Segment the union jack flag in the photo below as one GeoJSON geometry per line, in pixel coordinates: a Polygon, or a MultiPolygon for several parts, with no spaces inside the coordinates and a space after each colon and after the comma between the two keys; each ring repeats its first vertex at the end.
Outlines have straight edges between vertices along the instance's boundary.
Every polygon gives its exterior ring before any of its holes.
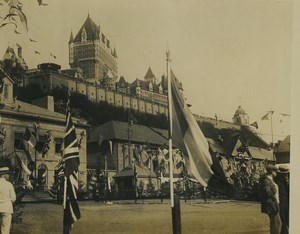
{"type": "Polygon", "coordinates": [[[78,220],[81,216],[79,206],[77,201],[78,181],[78,168],[80,163],[79,156],[78,141],[76,135],[75,127],[72,121],[69,102],[68,101],[66,111],[66,131],[64,141],[64,165],[65,163],[64,169],[65,181],[66,179],[65,186],[66,186],[64,196],[64,233],[69,233],[72,227],[74,222],[78,220]]]}

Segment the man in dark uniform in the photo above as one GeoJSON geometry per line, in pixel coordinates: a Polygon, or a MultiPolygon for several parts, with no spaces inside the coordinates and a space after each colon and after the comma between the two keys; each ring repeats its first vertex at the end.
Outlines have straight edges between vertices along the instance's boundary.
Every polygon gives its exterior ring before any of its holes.
{"type": "Polygon", "coordinates": [[[287,166],[283,165],[279,167],[278,173],[276,178],[276,182],[279,188],[279,202],[280,212],[280,216],[282,223],[281,234],[288,234],[289,232],[289,169],[287,166]]]}
{"type": "Polygon", "coordinates": [[[261,212],[268,214],[270,221],[270,233],[273,234],[280,234],[281,230],[281,221],[279,213],[279,189],[277,184],[275,183],[274,178],[276,177],[278,168],[274,165],[270,165],[266,166],[267,173],[261,178],[261,212]]]}

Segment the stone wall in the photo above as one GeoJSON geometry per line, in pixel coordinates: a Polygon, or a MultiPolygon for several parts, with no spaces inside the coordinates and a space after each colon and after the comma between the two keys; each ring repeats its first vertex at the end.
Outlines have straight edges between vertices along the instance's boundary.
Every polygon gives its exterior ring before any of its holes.
{"type": "Polygon", "coordinates": [[[110,104],[118,107],[122,107],[126,108],[131,107],[131,109],[141,111],[139,112],[147,113],[155,115],[160,114],[164,114],[168,115],[168,109],[166,105],[161,104],[154,102],[145,100],[141,98],[130,96],[126,94],[112,90],[109,90],[96,84],[90,83],[74,78],[67,77],[59,73],[46,73],[42,71],[30,76],[26,77],[25,81],[25,85],[34,84],[38,84],[43,92],[48,92],[52,89],[56,88],[69,87],[70,92],[76,92],[87,96],[90,101],[96,102],[105,101],[110,104]]]}

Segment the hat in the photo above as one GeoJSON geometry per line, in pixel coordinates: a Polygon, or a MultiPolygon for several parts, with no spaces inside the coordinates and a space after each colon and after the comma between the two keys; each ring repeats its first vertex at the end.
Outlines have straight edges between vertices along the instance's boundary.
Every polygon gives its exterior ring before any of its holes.
{"type": "Polygon", "coordinates": [[[266,168],[267,172],[278,171],[278,167],[275,165],[269,164],[271,165],[267,165],[266,168]]]}
{"type": "Polygon", "coordinates": [[[11,172],[8,167],[0,167],[0,175],[6,174],[10,174],[11,172]]]}
{"type": "Polygon", "coordinates": [[[279,166],[278,174],[279,173],[284,173],[282,174],[289,173],[290,172],[289,167],[286,165],[283,165],[279,166]]]}

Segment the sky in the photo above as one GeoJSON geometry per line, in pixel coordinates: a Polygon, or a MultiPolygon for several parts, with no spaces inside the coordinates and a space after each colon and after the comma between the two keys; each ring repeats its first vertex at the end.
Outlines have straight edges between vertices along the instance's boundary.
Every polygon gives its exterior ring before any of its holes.
{"type": "MultiPolygon", "coordinates": [[[[35,0],[23,1],[23,10],[27,17],[29,30],[25,31],[19,23],[17,30],[22,34],[15,34],[13,25],[0,29],[0,59],[9,45],[16,48],[16,42],[23,47],[23,57],[30,68],[35,68],[39,63],[50,62],[58,63],[64,68],[69,68],[68,61],[68,43],[71,31],[75,36],[86,19],[88,14],[96,24],[100,24],[101,29],[116,48],[118,56],[119,75],[131,82],[137,78],[143,79],[149,65],[159,81],[162,75],[166,73],[166,49],[170,49],[172,62],[171,67],[178,79],[182,82],[185,95],[193,113],[213,118],[216,113],[220,120],[231,121],[237,108],[240,104],[249,116],[250,123],[257,121],[259,127],[256,131],[269,143],[271,139],[271,120],[262,121],[261,117],[270,110],[274,111],[272,122],[274,141],[283,140],[285,136],[290,134],[290,117],[279,114],[291,114],[291,80],[293,21],[293,3],[288,0],[279,1],[271,0],[161,0],[113,0],[63,0],[43,0],[48,6],[39,6],[35,0]],[[50,53],[54,54],[57,58],[50,57],[50,53]],[[35,50],[40,52],[40,56],[35,54],[35,50]],[[29,38],[33,39],[38,42],[30,42],[29,38]]],[[[5,7],[0,6],[0,15],[4,15],[5,7]]]]}

